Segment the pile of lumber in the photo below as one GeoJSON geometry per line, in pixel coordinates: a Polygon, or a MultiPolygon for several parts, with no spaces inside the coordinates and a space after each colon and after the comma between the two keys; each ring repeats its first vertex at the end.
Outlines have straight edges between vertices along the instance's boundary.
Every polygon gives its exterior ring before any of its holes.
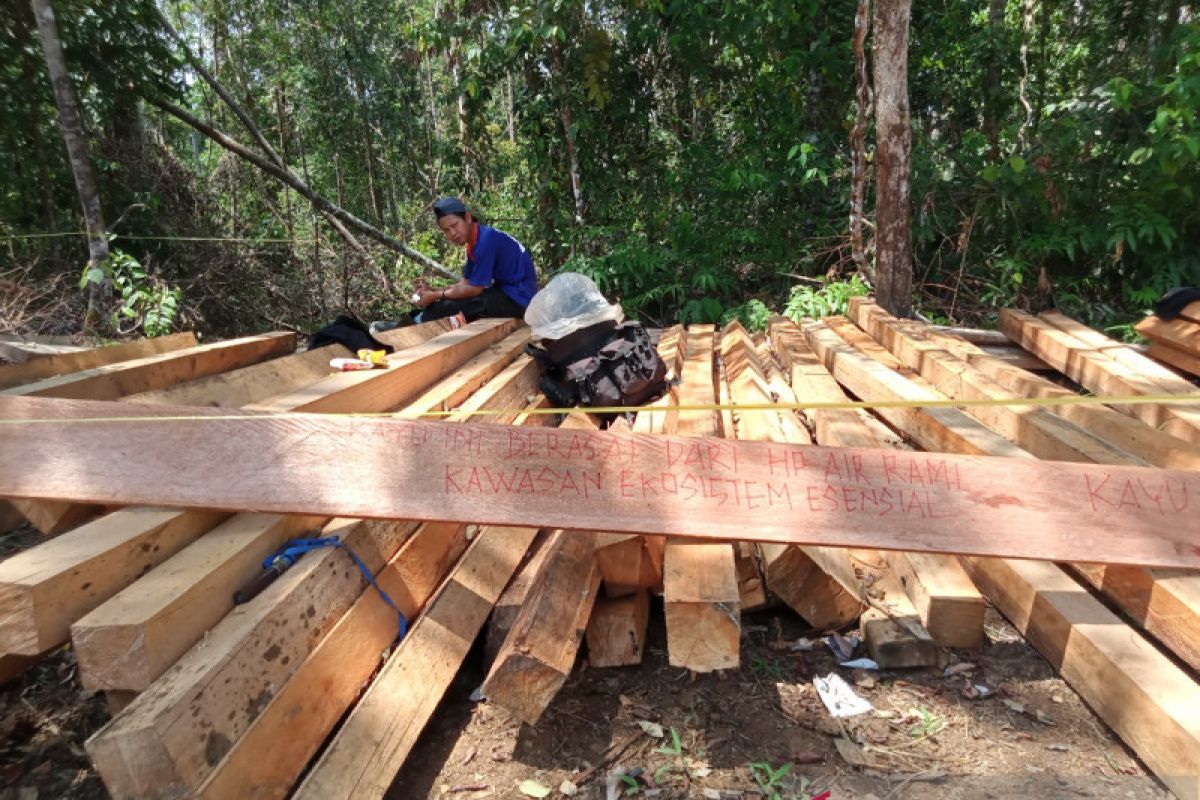
{"type": "Polygon", "coordinates": [[[1200,375],[1200,300],[1186,305],[1174,319],[1166,320],[1152,314],[1136,325],[1134,330],[1149,341],[1148,355],[1193,376],[1200,375]]]}
{"type": "Polygon", "coordinates": [[[274,334],[202,346],[184,340],[158,351],[65,353],[37,373],[1,371],[0,426],[0,496],[51,538],[0,563],[0,665],[7,678],[70,643],[84,688],[107,694],[114,717],[86,746],[113,797],[383,797],[477,639],[486,637],[489,668],[481,693],[528,725],[537,724],[582,657],[595,669],[640,664],[650,623],[661,608],[670,665],[697,672],[738,669],[743,612],[785,605],[818,633],[860,627],[870,656],[887,670],[938,664],[943,650],[980,647],[987,602],[1007,616],[1119,736],[1179,797],[1200,798],[1200,689],[1191,670],[1200,668],[1200,552],[1191,473],[1200,466],[1200,407],[1179,403],[1029,406],[1019,401],[1073,393],[1029,370],[1057,370],[1096,394],[1192,394],[1197,390],[1139,354],[1064,318],[1003,313],[1002,329],[1020,349],[894,318],[860,298],[845,317],[797,323],[776,317],[765,333],[700,325],[664,330],[657,348],[680,381],[657,403],[608,425],[590,414],[546,414],[535,365],[522,352],[530,332],[514,320],[483,320],[453,331],[439,321],[383,334],[396,351],[387,370],[329,374],[340,347],[298,353],[289,334],[274,334]],[[282,543],[317,531],[342,539],[406,616],[408,632],[397,645],[398,617],[340,548],[312,551],[252,601],[234,607],[232,596],[282,543]]]}

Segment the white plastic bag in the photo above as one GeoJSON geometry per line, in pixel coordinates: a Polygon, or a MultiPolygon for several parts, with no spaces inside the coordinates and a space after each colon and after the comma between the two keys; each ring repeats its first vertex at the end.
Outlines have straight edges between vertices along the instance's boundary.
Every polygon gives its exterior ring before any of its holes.
{"type": "Polygon", "coordinates": [[[540,291],[535,295],[526,310],[524,317],[535,338],[557,340],[581,329],[607,321],[612,321],[618,324],[623,320],[623,312],[619,304],[608,303],[594,282],[582,274],[566,272],[556,276],[540,291]]]}

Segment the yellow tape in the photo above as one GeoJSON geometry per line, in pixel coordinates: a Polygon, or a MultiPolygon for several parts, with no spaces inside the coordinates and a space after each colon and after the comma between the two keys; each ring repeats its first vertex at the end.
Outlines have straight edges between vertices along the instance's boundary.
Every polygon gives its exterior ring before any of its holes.
{"type": "MultiPolygon", "coordinates": [[[[561,414],[579,411],[588,413],[611,414],[646,412],[735,411],[741,412],[907,408],[957,408],[1029,406],[1041,407],[1075,405],[1136,405],[1161,403],[1178,404],[1200,403],[1200,393],[1193,395],[1160,394],[1133,396],[1104,396],[1082,395],[1036,398],[1011,398],[968,400],[944,399],[919,400],[808,402],[784,403],[661,405],[626,407],[585,407],[565,408],[547,407],[514,409],[446,410],[432,410],[416,415],[421,417],[482,416],[561,414]]],[[[394,418],[400,416],[400,411],[366,413],[315,413],[297,412],[186,416],[127,416],[31,419],[0,418],[0,424],[35,424],[119,422],[253,420],[302,417],[394,418]]]]}

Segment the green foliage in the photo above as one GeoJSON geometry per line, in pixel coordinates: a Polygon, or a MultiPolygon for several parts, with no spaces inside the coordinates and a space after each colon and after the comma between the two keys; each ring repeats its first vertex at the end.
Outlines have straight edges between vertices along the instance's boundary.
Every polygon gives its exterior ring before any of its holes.
{"type": "Polygon", "coordinates": [[[909,715],[914,721],[907,731],[910,736],[916,738],[925,738],[935,735],[944,729],[946,723],[944,719],[931,710],[925,707],[909,709],[909,715]]]}
{"type": "MultiPolygon", "coordinates": [[[[447,246],[427,210],[435,195],[459,193],[529,248],[544,279],[563,269],[587,273],[632,316],[656,324],[739,321],[758,331],[775,305],[794,318],[844,312],[847,297],[867,290],[861,280],[804,282],[853,269],[846,245],[849,181],[847,133],[853,120],[852,3],[809,0],[611,0],[501,0],[492,4],[197,0],[160,6],[297,172],[326,197],[457,269],[463,250],[447,246]],[[583,208],[577,215],[570,153],[574,151],[583,208]]],[[[1196,192],[1200,174],[1200,28],[1173,4],[1099,1],[1085,5],[1039,3],[1028,31],[1016,3],[996,20],[982,4],[914,4],[909,46],[914,257],[921,310],[932,319],[985,322],[997,305],[1049,305],[1120,334],[1163,290],[1200,281],[1196,192]]],[[[121,320],[166,329],[173,314],[194,313],[223,333],[256,330],[281,319],[312,328],[348,303],[359,315],[400,312],[421,270],[368,243],[370,266],[297,197],[137,98],[169,96],[240,141],[252,138],[188,67],[157,23],[157,3],[55,0],[109,221],[119,216],[123,250],[157,277],[133,278],[121,320]],[[389,298],[379,284],[380,268],[397,287],[389,298]]],[[[82,227],[75,188],[57,131],[55,108],[28,6],[17,2],[0,43],[0,215],[6,233],[78,232],[82,227]]],[[[85,247],[82,238],[15,240],[0,252],[0,269],[33,264],[40,275],[74,275],[85,247]]]]}
{"type": "Polygon", "coordinates": [[[765,331],[772,311],[759,299],[753,299],[725,311],[719,322],[723,326],[735,320],[739,322],[750,331],[765,331]]]}
{"type": "Polygon", "coordinates": [[[812,285],[801,285],[793,288],[783,312],[785,316],[797,322],[804,318],[820,319],[821,317],[846,314],[850,297],[866,295],[870,292],[869,288],[858,275],[854,275],[847,281],[834,281],[825,283],[815,290],[812,285]]]}
{"type": "Polygon", "coordinates": [[[151,338],[167,334],[172,331],[181,307],[182,291],[179,287],[171,287],[148,273],[138,261],[130,255],[118,249],[112,249],[108,263],[112,273],[114,287],[121,301],[113,316],[113,327],[125,333],[140,327],[144,335],[151,338]],[[122,322],[134,324],[122,328],[122,322]]]}
{"type": "Polygon", "coordinates": [[[783,781],[793,771],[793,764],[788,762],[775,769],[769,762],[753,762],[748,765],[753,779],[759,790],[769,800],[782,800],[779,790],[783,781]]]}

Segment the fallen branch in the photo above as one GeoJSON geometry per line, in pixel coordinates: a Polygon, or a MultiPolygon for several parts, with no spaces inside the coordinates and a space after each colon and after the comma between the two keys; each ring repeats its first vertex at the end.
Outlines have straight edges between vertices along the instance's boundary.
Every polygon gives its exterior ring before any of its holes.
{"type": "Polygon", "coordinates": [[[290,187],[308,199],[318,210],[331,216],[398,253],[439,274],[456,280],[458,276],[433,259],[415,250],[353,214],[334,204],[316,192],[297,176],[249,149],[222,132],[203,122],[185,110],[165,100],[153,97],[145,97],[146,101],[188,125],[231,152],[249,162],[267,174],[290,187]]]}

